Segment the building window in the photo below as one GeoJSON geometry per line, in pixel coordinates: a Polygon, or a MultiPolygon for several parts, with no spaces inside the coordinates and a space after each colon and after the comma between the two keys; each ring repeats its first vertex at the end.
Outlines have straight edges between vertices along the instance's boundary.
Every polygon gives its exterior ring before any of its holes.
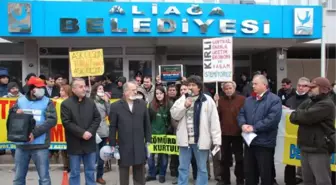
{"type": "Polygon", "coordinates": [[[0,58],[0,66],[6,68],[7,68],[10,77],[10,81],[12,81],[17,82],[20,87],[22,84],[22,61],[18,60],[9,60],[11,61],[5,60],[1,60],[0,58]]]}
{"type": "MultiPolygon", "coordinates": [[[[123,76],[123,59],[121,58],[104,58],[104,62],[105,66],[104,65],[105,71],[105,75],[112,76],[116,78],[123,76]]],[[[114,80],[116,79],[111,79],[114,80]]]]}
{"type": "Polygon", "coordinates": [[[40,61],[40,75],[45,75],[46,77],[56,75],[62,75],[63,78],[68,79],[69,79],[69,59],[67,58],[41,58],[40,61]]]}

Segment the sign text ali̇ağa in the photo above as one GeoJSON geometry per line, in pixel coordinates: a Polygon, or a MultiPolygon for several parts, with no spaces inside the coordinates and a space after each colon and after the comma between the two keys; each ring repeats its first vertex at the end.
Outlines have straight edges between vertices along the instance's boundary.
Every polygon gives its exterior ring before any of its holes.
{"type": "MultiPolygon", "coordinates": [[[[208,14],[209,19],[205,20],[197,18],[182,18],[181,25],[177,25],[175,20],[170,18],[157,18],[157,24],[156,28],[158,33],[170,33],[175,32],[178,26],[182,28],[180,32],[187,34],[189,31],[189,24],[195,24],[199,27],[200,33],[205,34],[207,33],[208,29],[215,21],[219,21],[219,33],[224,34],[234,34],[238,31],[236,28],[236,24],[241,24],[241,32],[245,34],[254,34],[260,31],[266,36],[270,33],[270,24],[269,20],[265,20],[261,23],[256,20],[250,19],[239,22],[233,19],[224,19],[224,11],[218,6],[214,6],[210,12],[203,12],[202,8],[198,5],[192,5],[186,9],[186,13],[191,16],[195,16],[199,15],[208,14]],[[215,19],[214,16],[223,17],[223,19],[215,19]]],[[[74,33],[79,32],[81,24],[77,18],[69,17],[60,19],[60,31],[63,33],[74,33]]],[[[133,18],[133,24],[132,31],[135,33],[150,33],[154,31],[151,30],[152,18],[133,18]]],[[[89,33],[105,33],[104,26],[104,18],[86,18],[86,31],[89,33]]],[[[112,17],[109,22],[110,24],[110,28],[109,32],[114,33],[126,33],[131,31],[126,28],[120,28],[118,22],[122,20],[112,17]]],[[[164,15],[171,15],[180,16],[180,10],[175,6],[170,6],[164,10],[164,15]]],[[[126,13],[121,6],[115,5],[109,11],[110,15],[125,15],[126,13]]],[[[138,6],[134,5],[132,7],[132,15],[144,15],[147,13],[141,10],[140,10],[138,6]]],[[[159,4],[153,3],[151,9],[151,15],[157,15],[159,10],[157,5],[159,4]]]]}

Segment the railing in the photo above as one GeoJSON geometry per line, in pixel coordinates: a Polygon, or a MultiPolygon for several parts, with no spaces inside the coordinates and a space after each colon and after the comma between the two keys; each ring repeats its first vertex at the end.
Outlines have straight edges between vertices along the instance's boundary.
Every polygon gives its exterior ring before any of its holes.
{"type": "MultiPolygon", "coordinates": [[[[27,0],[30,1],[75,1],[90,2],[94,1],[95,2],[164,2],[185,3],[212,3],[231,4],[246,4],[267,5],[321,5],[321,1],[323,1],[323,0],[27,0]]],[[[331,9],[335,9],[336,7],[336,0],[324,0],[325,1],[327,1],[327,8],[331,9]]]]}

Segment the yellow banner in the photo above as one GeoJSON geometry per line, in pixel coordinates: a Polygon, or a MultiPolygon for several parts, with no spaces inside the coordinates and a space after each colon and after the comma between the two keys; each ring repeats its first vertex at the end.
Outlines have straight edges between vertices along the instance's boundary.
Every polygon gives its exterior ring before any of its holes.
{"type": "MultiPolygon", "coordinates": [[[[15,104],[16,100],[17,99],[9,98],[0,98],[0,149],[14,149],[15,145],[10,142],[7,141],[7,132],[6,123],[9,109],[15,104]]],[[[53,99],[53,102],[55,106],[57,115],[57,125],[51,129],[50,135],[51,143],[50,149],[53,150],[64,150],[66,149],[66,145],[64,129],[61,121],[60,108],[61,104],[63,100],[61,99],[53,99]]],[[[118,99],[112,99],[110,102],[112,103],[116,101],[118,101],[118,99]]]]}
{"type": "MultiPolygon", "coordinates": [[[[285,120],[281,120],[284,121],[285,131],[283,154],[283,163],[295,166],[301,166],[301,159],[300,150],[298,147],[297,142],[297,138],[298,126],[291,123],[289,119],[290,113],[285,113],[285,120]]],[[[331,165],[332,171],[336,171],[336,165],[335,154],[333,154],[331,160],[331,165]]]]}
{"type": "Polygon", "coordinates": [[[152,135],[152,140],[150,146],[149,144],[149,149],[150,153],[163,154],[175,155],[179,155],[179,148],[176,144],[176,136],[174,135],[152,135]]]}
{"type": "Polygon", "coordinates": [[[101,49],[97,49],[93,50],[89,50],[79,51],[70,52],[69,57],[70,55],[70,62],[72,77],[96,76],[102,75],[104,72],[104,61],[103,50],[101,49]]]}

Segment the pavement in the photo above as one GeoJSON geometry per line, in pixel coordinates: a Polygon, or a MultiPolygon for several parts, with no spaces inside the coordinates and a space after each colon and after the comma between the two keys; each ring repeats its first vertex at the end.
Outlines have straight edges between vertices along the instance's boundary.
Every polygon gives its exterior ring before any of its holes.
{"type": "MultiPolygon", "coordinates": [[[[14,166],[10,155],[0,156],[0,174],[1,184],[8,185],[13,184],[13,179],[15,174],[12,170],[14,166]]],[[[53,185],[61,185],[62,180],[63,176],[63,169],[62,164],[56,163],[55,161],[51,161],[50,170],[50,174],[53,185]]],[[[119,185],[117,169],[115,163],[112,166],[112,171],[104,173],[104,178],[108,185],[119,185]]],[[[32,162],[30,165],[29,171],[27,175],[26,181],[26,185],[38,185],[38,175],[35,168],[32,162]]],[[[280,164],[276,164],[277,178],[279,185],[284,185],[283,179],[284,165],[280,164]]],[[[169,169],[168,169],[166,178],[166,182],[161,185],[171,185],[173,180],[173,179],[170,175],[169,169]]],[[[212,168],[211,169],[211,174],[212,178],[209,182],[209,185],[216,185],[217,182],[214,180],[212,168]]],[[[85,184],[83,168],[82,166],[81,179],[81,185],[85,184]]],[[[152,181],[145,184],[147,185],[156,185],[161,184],[157,181],[152,181]]],[[[236,182],[235,181],[235,176],[234,178],[233,167],[232,170],[231,177],[231,182],[236,182]]],[[[190,173],[190,179],[189,184],[193,184],[192,176],[190,173]]],[[[131,179],[132,179],[132,175],[130,175],[130,185],[134,184],[131,179]]],[[[232,185],[235,185],[235,183],[232,183],[232,185]]]]}

